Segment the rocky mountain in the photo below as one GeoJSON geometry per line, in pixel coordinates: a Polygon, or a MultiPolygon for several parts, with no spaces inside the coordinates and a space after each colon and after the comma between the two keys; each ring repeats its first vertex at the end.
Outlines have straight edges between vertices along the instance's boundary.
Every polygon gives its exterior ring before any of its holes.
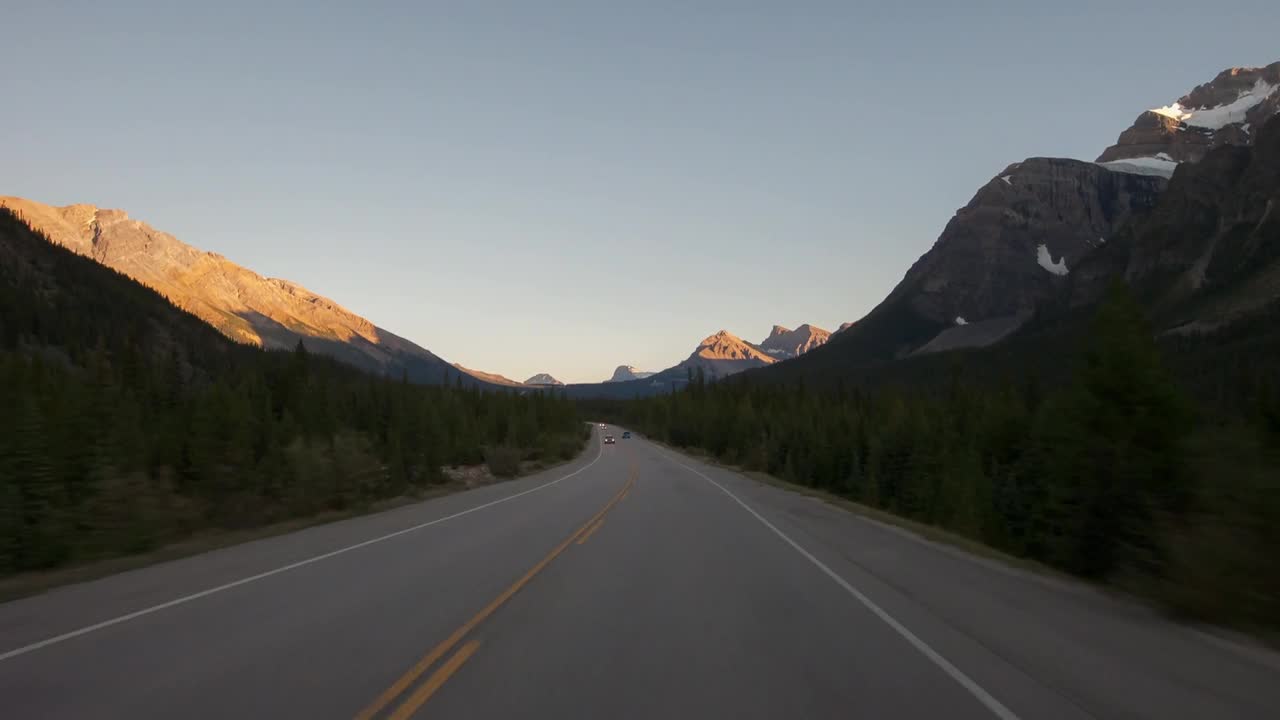
{"type": "MultiPolygon", "coordinates": [[[[52,206],[16,197],[0,197],[0,207],[9,208],[32,228],[54,242],[113,269],[161,293],[177,306],[194,314],[233,340],[270,349],[291,349],[301,339],[309,350],[332,356],[372,372],[407,376],[411,381],[433,383],[451,380],[460,376],[460,370],[425,349],[376,325],[333,302],[287,280],[264,277],[215,253],[201,251],[118,210],[103,209],[90,205],[52,206]]],[[[461,375],[468,382],[477,382],[471,373],[461,375]]]]}
{"type": "Polygon", "coordinates": [[[930,349],[941,349],[994,342],[1017,327],[1036,305],[1060,290],[1073,267],[1090,251],[1102,244],[1133,216],[1147,211],[1153,206],[1168,181],[1161,177],[1115,172],[1090,162],[1051,158],[1033,158],[1011,165],[977,191],[973,199],[952,218],[932,248],[914,264],[887,298],[854,326],[834,338],[841,344],[857,342],[857,360],[869,362],[903,357],[927,345],[936,335],[950,328],[965,328],[930,349]]]}
{"type": "Polygon", "coordinates": [[[1170,105],[1145,111],[1120,136],[1116,144],[1108,148],[1098,157],[1098,161],[1111,169],[1170,177],[1178,163],[1198,162],[1209,150],[1224,145],[1250,145],[1257,129],[1280,110],[1280,61],[1262,68],[1234,68],[1223,71],[1211,81],[1199,86],[1170,105]]]}
{"type": "Polygon", "coordinates": [[[806,323],[793,330],[778,325],[774,325],[768,337],[756,347],[773,357],[780,360],[796,357],[826,343],[831,334],[829,331],[806,323]]]}
{"type": "Polygon", "coordinates": [[[734,374],[741,371],[775,363],[777,359],[726,330],[722,330],[703,339],[695,350],[688,358],[677,365],[676,370],[701,368],[708,378],[718,378],[734,374]]]}
{"type": "Polygon", "coordinates": [[[655,374],[655,372],[647,371],[641,371],[633,366],[621,365],[615,369],[611,378],[605,381],[606,383],[619,382],[623,382],[647,378],[655,374]]]}
{"type": "Polygon", "coordinates": [[[1166,108],[1144,112],[1096,162],[1057,158],[1031,158],[1008,166],[977,191],[972,200],[951,219],[931,249],[920,258],[885,300],[852,327],[836,334],[827,345],[801,359],[806,364],[867,364],[924,352],[992,344],[1017,329],[1040,303],[1061,293],[1080,264],[1129,224],[1151,213],[1165,191],[1174,166],[1198,162],[1214,146],[1249,146],[1262,123],[1280,109],[1280,62],[1264,68],[1227,70],[1166,108]]]}
{"type": "Polygon", "coordinates": [[[956,341],[987,322],[952,326],[929,341],[927,349],[901,361],[859,364],[856,345],[837,340],[799,359],[749,373],[755,381],[774,382],[802,377],[806,382],[845,383],[869,385],[934,383],[962,365],[975,381],[1001,383],[1020,373],[1032,372],[1049,386],[1067,381],[1082,359],[1079,353],[1095,330],[1094,310],[1116,280],[1126,283],[1155,331],[1162,337],[1165,360],[1206,400],[1231,407],[1233,413],[1254,406],[1257,380],[1274,377],[1272,358],[1280,357],[1280,211],[1280,116],[1276,115],[1257,128],[1253,146],[1222,145],[1209,151],[1198,162],[1181,164],[1152,209],[1128,223],[1073,267],[1060,291],[1037,307],[1025,325],[994,347],[958,357],[940,357],[927,352],[964,346],[956,341]],[[1231,376],[1237,376],[1241,384],[1228,391],[1231,376]]]}
{"type": "Polygon", "coordinates": [[[524,383],[525,385],[540,386],[561,386],[565,384],[547,373],[539,373],[527,379],[524,383]]]}
{"type": "Polygon", "coordinates": [[[1280,115],[1272,115],[1253,132],[1254,144],[1238,146],[1227,142],[1208,151],[1198,162],[1181,164],[1153,212],[1121,231],[1111,242],[1086,258],[1071,279],[1068,302],[1077,307],[1098,301],[1113,278],[1122,277],[1138,293],[1149,309],[1158,331],[1183,333],[1209,331],[1234,322],[1280,300],[1280,115]]]}

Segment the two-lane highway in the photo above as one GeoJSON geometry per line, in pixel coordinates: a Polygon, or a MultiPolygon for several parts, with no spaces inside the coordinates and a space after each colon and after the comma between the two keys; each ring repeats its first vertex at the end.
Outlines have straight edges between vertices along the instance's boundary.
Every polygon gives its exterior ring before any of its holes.
{"type": "Polygon", "coordinates": [[[1164,621],[1146,610],[1069,582],[1040,578],[930,543],[807,498],[763,485],[635,438],[604,446],[597,438],[583,458],[548,473],[172,562],[0,605],[0,716],[19,718],[157,717],[443,718],[918,717],[977,718],[1265,718],[1280,708],[1280,662],[1270,653],[1228,644],[1164,621]]]}

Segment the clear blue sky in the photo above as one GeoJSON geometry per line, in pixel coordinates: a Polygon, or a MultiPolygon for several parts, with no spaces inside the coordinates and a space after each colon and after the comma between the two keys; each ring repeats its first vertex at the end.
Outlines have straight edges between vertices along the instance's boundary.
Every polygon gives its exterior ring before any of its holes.
{"type": "Polygon", "coordinates": [[[13,3],[3,14],[0,192],[56,204],[84,202],[115,208],[265,274],[292,279],[455,362],[521,379],[543,370],[569,381],[603,380],[618,363],[660,370],[686,357],[698,340],[721,327],[758,342],[773,324],[834,326],[861,316],[885,295],[977,188],[1007,164],[1035,154],[1093,158],[1145,108],[1165,105],[1226,67],[1279,60],[1280,2],[746,2],[174,2],[49,2],[13,3]]]}

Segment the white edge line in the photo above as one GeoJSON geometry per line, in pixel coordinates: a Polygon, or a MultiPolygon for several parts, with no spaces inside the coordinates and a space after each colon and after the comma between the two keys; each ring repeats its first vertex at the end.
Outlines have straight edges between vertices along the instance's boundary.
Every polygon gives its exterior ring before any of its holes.
{"type": "Polygon", "coordinates": [[[977,683],[842,577],[774,525],[746,503],[722,485],[696,469],[680,462],[664,451],[658,450],[670,461],[706,480],[730,498],[819,569],[970,693],[997,717],[1003,720],[1020,720],[1018,716],[995,698],[977,683]]]}
{"type": "Polygon", "coordinates": [[[178,598],[42,640],[0,654],[1,662],[90,633],[227,590],[321,561],[460,517],[539,491],[568,479],[588,469],[602,457],[603,446],[599,442],[597,455],[591,462],[575,471],[556,479],[526,490],[452,514],[332,551],[178,598]]]}

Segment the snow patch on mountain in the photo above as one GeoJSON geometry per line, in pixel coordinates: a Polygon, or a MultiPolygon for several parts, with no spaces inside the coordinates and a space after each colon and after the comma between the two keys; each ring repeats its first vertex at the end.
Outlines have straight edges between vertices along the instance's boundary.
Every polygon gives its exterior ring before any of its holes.
{"type": "Polygon", "coordinates": [[[1231,124],[1244,122],[1247,112],[1270,97],[1280,86],[1274,85],[1259,79],[1252,88],[1243,92],[1235,101],[1212,108],[1185,108],[1178,102],[1150,111],[1178,121],[1187,126],[1217,130],[1231,124]]]}
{"type": "Polygon", "coordinates": [[[1066,276],[1069,272],[1066,263],[1065,255],[1055,263],[1049,250],[1045,244],[1039,244],[1037,251],[1037,261],[1039,265],[1047,271],[1055,275],[1062,276],[1066,276]]]}
{"type": "Polygon", "coordinates": [[[1121,172],[1133,174],[1159,176],[1170,179],[1179,164],[1165,153],[1161,152],[1154,157],[1138,157],[1097,163],[1101,166],[1115,172],[1121,172]]]}

